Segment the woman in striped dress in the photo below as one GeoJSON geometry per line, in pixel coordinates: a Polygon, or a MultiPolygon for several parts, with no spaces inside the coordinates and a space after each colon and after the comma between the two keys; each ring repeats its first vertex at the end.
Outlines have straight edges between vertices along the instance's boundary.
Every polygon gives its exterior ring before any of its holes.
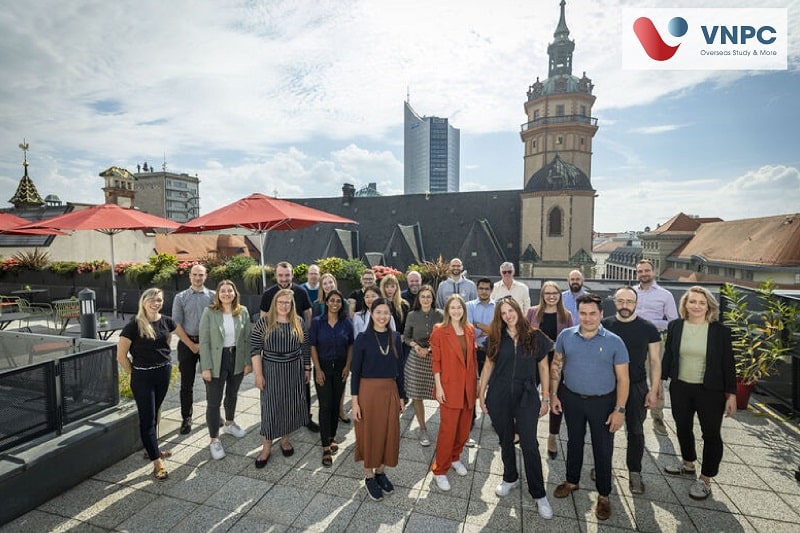
{"type": "Polygon", "coordinates": [[[407,316],[404,330],[403,341],[412,348],[405,365],[404,383],[407,396],[413,400],[414,411],[419,425],[419,441],[421,446],[430,446],[430,441],[427,432],[423,399],[434,399],[434,379],[429,338],[435,324],[442,322],[444,316],[435,306],[435,293],[430,285],[423,285],[418,292],[413,311],[407,316]]]}
{"type": "Polygon", "coordinates": [[[304,385],[309,382],[311,366],[308,337],[296,312],[292,289],[281,289],[275,294],[269,312],[257,322],[253,329],[251,340],[252,352],[251,357],[256,387],[260,390],[262,451],[255,460],[255,468],[264,468],[270,456],[273,439],[281,437],[280,447],[284,456],[290,456],[295,452],[288,438],[289,434],[308,424],[309,420],[304,385]]]}

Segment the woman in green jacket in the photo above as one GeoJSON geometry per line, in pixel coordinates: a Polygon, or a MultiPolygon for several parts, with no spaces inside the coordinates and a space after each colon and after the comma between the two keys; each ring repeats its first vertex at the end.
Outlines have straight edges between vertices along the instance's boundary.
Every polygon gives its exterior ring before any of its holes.
{"type": "Polygon", "coordinates": [[[220,425],[220,407],[224,393],[225,422],[222,431],[238,438],[244,437],[247,433],[234,422],[234,417],[238,393],[243,377],[252,371],[250,359],[250,338],[252,327],[247,308],[241,305],[239,293],[234,283],[229,280],[224,280],[219,283],[212,303],[203,313],[200,323],[200,366],[207,394],[206,420],[211,440],[209,448],[213,459],[222,459],[226,454],[218,437],[220,425]]]}

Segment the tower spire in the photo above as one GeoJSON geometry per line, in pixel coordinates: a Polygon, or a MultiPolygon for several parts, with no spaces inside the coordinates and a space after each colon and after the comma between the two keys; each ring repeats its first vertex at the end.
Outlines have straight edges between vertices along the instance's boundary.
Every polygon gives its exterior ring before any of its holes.
{"type": "Polygon", "coordinates": [[[569,40],[569,30],[566,23],[565,16],[565,10],[566,0],[561,0],[560,5],[560,18],[554,34],[554,41],[548,46],[549,64],[549,77],[560,75],[572,75],[572,56],[575,46],[574,41],[569,40]]]}

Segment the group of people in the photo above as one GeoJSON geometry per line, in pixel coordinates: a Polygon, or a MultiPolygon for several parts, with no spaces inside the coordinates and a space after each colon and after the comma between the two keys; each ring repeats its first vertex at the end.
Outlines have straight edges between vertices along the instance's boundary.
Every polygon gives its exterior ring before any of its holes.
{"type": "Polygon", "coordinates": [[[439,490],[450,491],[449,470],[463,476],[469,472],[461,459],[479,408],[490,417],[500,442],[504,478],[494,491],[501,498],[520,485],[514,445],[520,444],[529,491],[543,519],[554,515],[545,491],[537,434],[538,419],[549,413],[548,458],[556,460],[562,416],[567,427],[566,476],[553,495],[561,499],[580,488],[585,431],[589,427],[594,464],[591,474],[599,494],[594,512],[600,520],[609,518],[614,433],[626,425],[628,482],[634,495],[646,491],[641,476],[646,413],[651,410],[654,432],[664,435],[662,378],[668,380],[682,463],[665,467],[667,474],[696,477],[697,452],[692,422],[697,414],[704,442],[702,468],[688,495],[697,499],[707,498],[722,458],[721,418],[735,414],[735,380],[730,331],[718,321],[719,308],[711,292],[700,286],[690,287],[676,307],[673,295],[656,284],[652,264],[645,259],[637,265],[637,285],[620,287],[613,295],[614,315],[603,318],[603,299],[584,290],[582,273],[570,271],[564,292],[554,280],[542,283],[538,305],[531,306],[528,286],[514,279],[514,265],[503,262],[498,283],[483,277],[474,282],[464,275],[462,262],[456,258],[449,263],[449,277],[434,290],[413,270],[406,275],[408,288],[402,291],[396,276],[384,276],[377,285],[374,271],[364,271],[360,288],[343,297],[334,278],[311,265],[305,285],[292,283],[292,265],[282,262],[275,267],[276,284],[262,294],[260,318],[252,326],[233,281],[221,281],[215,292],[205,288],[205,269],[197,264],[190,273],[191,288],[176,295],[171,318],[160,315],[164,295],[157,288],[144,291],[136,318],[121,331],[118,362],[131,373],[131,384],[139,411],[141,437],[157,479],[167,478],[163,460],[170,455],[158,447],[156,421],[170,378],[170,335],[177,334],[181,389],[182,434],[191,431],[194,376],[198,362],[207,393],[207,420],[212,458],[224,457],[219,431],[241,438],[246,432],[234,422],[236,398],[243,376],[252,371],[261,394],[261,451],[255,459],[256,468],[265,468],[277,438],[284,457],[295,453],[288,436],[303,426],[320,432],[323,466],[329,467],[338,451],[337,434],[339,422],[350,423],[342,404],[349,377],[356,437],[355,460],[363,464],[366,493],[376,501],[394,490],[384,468],[398,465],[400,440],[399,416],[411,401],[419,428],[419,445],[431,446],[423,400],[437,400],[440,422],[432,473],[439,490]],[[310,418],[310,385],[313,379],[319,405],[319,425],[310,418]]]}

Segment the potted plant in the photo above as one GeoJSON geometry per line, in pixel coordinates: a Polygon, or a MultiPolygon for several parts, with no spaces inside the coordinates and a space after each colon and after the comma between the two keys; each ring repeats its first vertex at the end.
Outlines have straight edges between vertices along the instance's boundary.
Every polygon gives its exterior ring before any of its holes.
{"type": "Polygon", "coordinates": [[[759,380],[770,375],[781,361],[785,361],[796,342],[795,334],[798,330],[798,318],[800,318],[800,308],[797,304],[787,302],[775,294],[775,283],[771,280],[766,280],[757,290],[761,309],[757,312],[751,311],[748,306],[747,297],[736,287],[727,283],[720,289],[725,307],[723,314],[723,323],[731,329],[737,381],[737,409],[747,409],[751,392],[759,380]]]}

